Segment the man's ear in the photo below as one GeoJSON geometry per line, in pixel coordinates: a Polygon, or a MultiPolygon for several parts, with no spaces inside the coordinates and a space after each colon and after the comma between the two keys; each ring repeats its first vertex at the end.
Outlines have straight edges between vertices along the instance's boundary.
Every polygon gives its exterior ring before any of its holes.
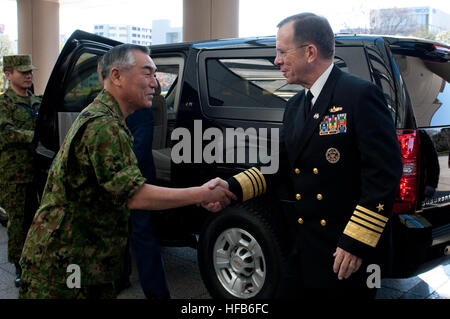
{"type": "Polygon", "coordinates": [[[8,71],[4,71],[5,76],[8,81],[11,79],[12,73],[13,72],[8,71]]]}
{"type": "Polygon", "coordinates": [[[310,63],[314,62],[317,59],[318,55],[318,51],[316,46],[312,44],[310,44],[306,49],[306,50],[307,61],[310,63]]]}
{"type": "Polygon", "coordinates": [[[113,67],[110,72],[110,79],[112,83],[116,86],[120,87],[121,85],[121,78],[122,80],[121,72],[117,67],[113,67]]]}

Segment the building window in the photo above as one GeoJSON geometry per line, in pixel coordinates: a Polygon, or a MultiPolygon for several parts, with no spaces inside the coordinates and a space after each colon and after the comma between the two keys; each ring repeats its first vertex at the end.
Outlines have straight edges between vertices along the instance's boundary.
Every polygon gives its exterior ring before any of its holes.
{"type": "Polygon", "coordinates": [[[166,34],[166,43],[174,43],[179,42],[179,33],[177,32],[169,32],[167,33],[166,34]]]}

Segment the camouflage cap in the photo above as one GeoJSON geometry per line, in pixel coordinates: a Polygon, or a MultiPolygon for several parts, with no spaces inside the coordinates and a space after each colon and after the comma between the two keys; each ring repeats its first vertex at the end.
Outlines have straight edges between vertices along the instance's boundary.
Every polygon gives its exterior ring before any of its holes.
{"type": "Polygon", "coordinates": [[[27,72],[31,70],[36,69],[36,67],[31,64],[31,56],[29,55],[11,55],[9,56],[4,56],[3,59],[3,68],[7,68],[8,67],[13,68],[20,72],[27,72]]]}

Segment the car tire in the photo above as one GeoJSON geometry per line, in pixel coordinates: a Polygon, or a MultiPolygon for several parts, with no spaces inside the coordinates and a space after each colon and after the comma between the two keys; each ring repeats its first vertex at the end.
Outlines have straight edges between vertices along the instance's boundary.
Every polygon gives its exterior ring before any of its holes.
{"type": "Polygon", "coordinates": [[[273,298],[276,294],[277,288],[281,278],[282,268],[286,258],[282,243],[281,237],[278,232],[274,229],[270,220],[269,207],[255,200],[230,207],[218,214],[212,214],[205,224],[199,238],[198,255],[199,266],[203,281],[212,298],[227,299],[262,299],[273,298]]]}

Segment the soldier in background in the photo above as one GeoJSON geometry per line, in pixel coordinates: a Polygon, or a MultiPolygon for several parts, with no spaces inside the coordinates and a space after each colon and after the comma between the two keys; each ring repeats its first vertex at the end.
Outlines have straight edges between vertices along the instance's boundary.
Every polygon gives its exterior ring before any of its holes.
{"type": "Polygon", "coordinates": [[[8,261],[15,264],[16,272],[15,284],[19,287],[21,280],[21,271],[19,260],[28,229],[36,208],[37,202],[33,185],[33,155],[32,144],[38,112],[41,102],[41,98],[34,95],[31,90],[33,83],[33,67],[30,55],[13,55],[3,57],[3,69],[6,77],[9,82],[9,87],[4,94],[0,96],[0,204],[6,211],[8,215],[7,231],[8,235],[8,261]]]}

